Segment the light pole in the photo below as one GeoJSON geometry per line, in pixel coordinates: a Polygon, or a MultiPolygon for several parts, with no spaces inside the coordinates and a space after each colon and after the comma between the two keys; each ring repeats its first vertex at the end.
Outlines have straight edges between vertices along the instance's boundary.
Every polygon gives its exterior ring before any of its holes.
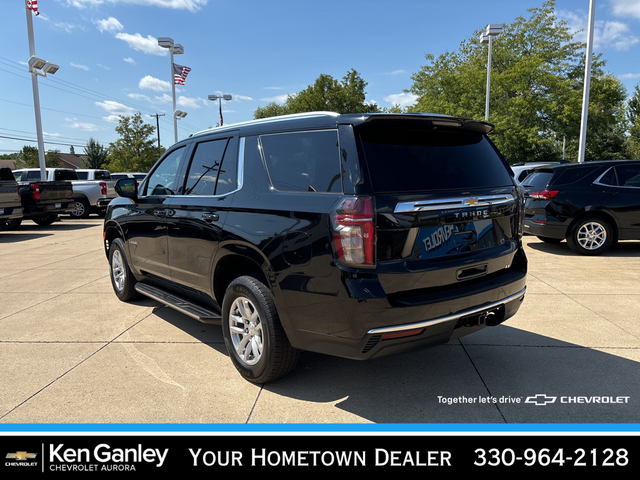
{"type": "Polygon", "coordinates": [[[588,111],[590,92],[591,73],[592,61],[593,43],[595,12],[595,0],[590,0],[590,5],[588,25],[587,52],[586,50],[585,68],[584,85],[581,118],[579,147],[578,158],[578,163],[583,163],[585,158],[588,111]]]}
{"type": "MultiPolygon", "coordinates": [[[[176,108],[175,83],[174,76],[174,65],[173,54],[182,54],[185,52],[181,44],[174,44],[173,38],[167,37],[158,37],[158,45],[163,48],[167,48],[170,53],[170,78],[172,89],[172,109],[175,113],[176,108]]],[[[174,124],[174,139],[176,143],[178,141],[177,124],[177,116],[174,114],[173,120],[174,124]]]]}
{"type": "Polygon", "coordinates": [[[187,116],[187,112],[186,112],[179,110],[174,110],[173,118],[174,120],[174,124],[176,127],[176,143],[178,138],[177,135],[177,120],[185,118],[187,116]]]}
{"type": "Polygon", "coordinates": [[[29,49],[29,56],[28,67],[32,77],[32,86],[34,101],[34,107],[39,160],[40,174],[43,181],[46,179],[46,170],[44,146],[41,118],[38,83],[37,76],[45,76],[48,74],[53,74],[59,69],[58,65],[46,61],[40,58],[35,56],[35,43],[34,39],[32,13],[27,5],[26,9],[29,49]]]}
{"type": "Polygon", "coordinates": [[[489,110],[490,88],[491,67],[492,49],[492,37],[499,35],[503,29],[503,24],[489,24],[480,36],[480,42],[483,43],[488,42],[487,80],[486,91],[485,114],[485,121],[489,121],[489,110]]]}
{"type": "Polygon", "coordinates": [[[212,101],[218,100],[219,104],[220,124],[221,127],[223,124],[223,119],[221,101],[223,100],[228,101],[232,100],[232,95],[228,94],[223,94],[225,95],[208,95],[208,99],[212,101]]]}

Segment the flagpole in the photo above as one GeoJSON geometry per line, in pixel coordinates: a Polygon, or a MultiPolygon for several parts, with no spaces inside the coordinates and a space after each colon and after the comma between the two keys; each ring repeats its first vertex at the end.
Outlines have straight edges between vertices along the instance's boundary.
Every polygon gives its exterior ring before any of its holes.
{"type": "MultiPolygon", "coordinates": [[[[31,68],[30,69],[32,80],[32,86],[34,101],[34,108],[35,116],[39,163],[41,179],[42,181],[46,180],[46,168],[44,146],[40,107],[38,82],[36,70],[31,68]]],[[[32,13],[25,2],[25,7],[27,20],[27,24],[29,47],[29,52],[30,58],[35,56],[35,46],[32,17],[32,13]]]]}
{"type": "Polygon", "coordinates": [[[168,50],[170,51],[171,71],[170,77],[171,81],[172,89],[172,99],[173,105],[172,112],[174,128],[174,140],[176,144],[178,142],[177,119],[176,114],[175,116],[176,106],[175,81],[174,78],[174,60],[173,47],[168,50]]]}

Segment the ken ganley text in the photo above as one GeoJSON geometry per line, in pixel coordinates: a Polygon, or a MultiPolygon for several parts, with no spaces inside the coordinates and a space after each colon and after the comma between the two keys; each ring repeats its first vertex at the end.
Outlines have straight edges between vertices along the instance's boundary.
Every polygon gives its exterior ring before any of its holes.
{"type": "Polygon", "coordinates": [[[241,451],[214,451],[190,448],[189,451],[193,459],[193,467],[212,467],[216,466],[229,467],[280,467],[284,466],[291,467],[344,466],[354,467],[371,465],[382,466],[426,467],[437,466],[450,466],[451,453],[447,451],[405,451],[377,448],[371,451],[362,451],[300,450],[282,451],[262,449],[252,449],[248,455],[241,451]]]}

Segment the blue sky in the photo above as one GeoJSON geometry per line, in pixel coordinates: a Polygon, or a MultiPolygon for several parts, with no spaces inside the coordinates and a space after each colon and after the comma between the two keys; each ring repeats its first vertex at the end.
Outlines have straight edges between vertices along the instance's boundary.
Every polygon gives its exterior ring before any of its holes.
{"type": "MultiPolygon", "coordinates": [[[[367,101],[375,101],[382,107],[411,104],[412,98],[403,91],[412,85],[411,76],[425,64],[424,53],[438,54],[456,50],[461,42],[489,23],[512,23],[517,16],[529,16],[527,9],[542,5],[542,0],[453,0],[446,2],[423,0],[324,0],[320,2],[280,0],[38,0],[40,15],[33,18],[36,55],[61,66],[56,75],[38,78],[45,147],[67,153],[71,144],[79,154],[91,136],[106,145],[116,139],[117,116],[140,112],[147,123],[157,124],[153,114],[160,113],[160,137],[164,147],[173,143],[170,60],[166,50],[157,47],[157,37],[168,36],[184,46],[184,54],[175,56],[175,63],[191,67],[185,86],[177,86],[178,109],[188,112],[187,118],[178,121],[179,139],[218,123],[218,104],[206,99],[209,94],[232,94],[233,100],[223,103],[224,124],[250,120],[255,109],[304,89],[323,73],[339,79],[354,67],[367,83],[367,101]]],[[[24,144],[36,145],[32,84],[26,65],[29,54],[24,0],[2,0],[3,11],[0,23],[4,46],[0,55],[0,153],[17,152],[24,144]]],[[[640,0],[596,0],[595,50],[607,61],[605,69],[621,79],[630,93],[640,81],[640,0]]],[[[585,37],[590,0],[556,0],[557,14],[585,37]]]]}

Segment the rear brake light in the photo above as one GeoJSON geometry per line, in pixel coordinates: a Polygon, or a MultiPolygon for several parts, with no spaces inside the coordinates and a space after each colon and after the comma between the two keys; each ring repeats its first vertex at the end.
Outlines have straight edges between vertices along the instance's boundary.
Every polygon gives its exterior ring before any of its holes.
{"type": "Polygon", "coordinates": [[[104,182],[100,182],[101,190],[101,194],[103,195],[107,195],[107,184],[104,182]]]}
{"type": "Polygon", "coordinates": [[[373,211],[373,200],[369,197],[342,197],[335,208],[332,215],[332,224],[334,232],[334,240],[339,260],[344,264],[361,267],[370,267],[375,265],[374,251],[375,241],[375,231],[373,211]]]}
{"type": "Polygon", "coordinates": [[[30,185],[30,188],[33,190],[32,195],[33,199],[36,200],[40,200],[40,190],[39,185],[38,183],[34,183],[30,185]]]}
{"type": "Polygon", "coordinates": [[[546,190],[533,192],[530,193],[530,197],[538,199],[545,199],[549,200],[554,198],[561,192],[557,190],[550,190],[544,189],[546,190]]]}

